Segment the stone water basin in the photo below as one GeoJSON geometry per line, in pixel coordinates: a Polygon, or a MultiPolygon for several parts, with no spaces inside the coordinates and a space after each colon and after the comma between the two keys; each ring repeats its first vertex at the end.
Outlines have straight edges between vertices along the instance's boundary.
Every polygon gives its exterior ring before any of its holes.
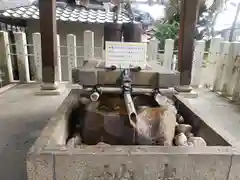
{"type": "MultiPolygon", "coordinates": [[[[184,123],[192,126],[191,132],[194,136],[203,138],[206,142],[207,146],[175,146],[174,140],[172,146],[163,146],[156,143],[148,145],[139,145],[133,141],[133,130],[128,123],[126,111],[124,105],[120,102],[109,106],[109,104],[118,102],[111,99],[114,97],[109,97],[109,101],[104,101],[101,105],[97,104],[95,108],[100,112],[96,113],[91,113],[87,115],[86,106],[83,102],[89,101],[80,97],[80,90],[74,89],[64,101],[55,114],[44,129],[42,133],[28,153],[27,166],[28,179],[40,180],[44,179],[51,180],[105,180],[135,180],[143,180],[147,179],[152,180],[174,180],[197,179],[201,180],[212,179],[229,179],[230,177],[239,178],[238,172],[234,171],[233,160],[238,159],[239,150],[235,148],[205,122],[198,113],[193,111],[191,107],[187,103],[177,96],[173,96],[172,99],[179,115],[183,117],[184,123]],[[69,140],[78,133],[81,138],[81,142],[76,145],[68,144],[69,140]],[[110,110],[106,107],[117,107],[108,122],[104,124],[106,118],[103,118],[110,110]],[[89,121],[88,124],[83,120],[88,116],[93,116],[95,121],[89,121]]],[[[143,96],[141,98],[133,97],[138,110],[147,105],[154,108],[159,106],[153,99],[143,96]]]]}

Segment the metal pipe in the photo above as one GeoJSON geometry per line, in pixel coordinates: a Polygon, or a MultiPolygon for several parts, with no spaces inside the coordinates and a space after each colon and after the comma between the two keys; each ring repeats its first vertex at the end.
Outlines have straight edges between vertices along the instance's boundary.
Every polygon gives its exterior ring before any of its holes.
{"type": "Polygon", "coordinates": [[[136,110],[134,104],[130,93],[124,93],[124,99],[127,111],[129,117],[130,123],[134,128],[136,128],[137,116],[136,110]]]}
{"type": "MultiPolygon", "coordinates": [[[[122,88],[114,87],[99,87],[98,89],[103,93],[115,94],[119,94],[122,93],[122,88]]],[[[153,93],[152,92],[155,90],[151,88],[132,88],[131,94],[133,95],[153,93]]],[[[162,95],[169,94],[178,94],[178,92],[177,92],[173,89],[159,89],[159,91],[160,91],[162,95]]],[[[94,87],[89,87],[81,89],[83,91],[88,92],[92,92],[93,88],[94,87]]]]}
{"type": "Polygon", "coordinates": [[[95,102],[98,101],[98,100],[100,96],[101,95],[97,92],[93,92],[90,96],[91,101],[95,102]]]}

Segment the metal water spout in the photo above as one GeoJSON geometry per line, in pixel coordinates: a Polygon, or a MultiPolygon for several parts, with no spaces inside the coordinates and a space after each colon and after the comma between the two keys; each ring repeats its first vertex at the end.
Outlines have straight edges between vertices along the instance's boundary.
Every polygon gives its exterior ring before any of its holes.
{"type": "Polygon", "coordinates": [[[130,69],[124,69],[122,73],[122,90],[124,98],[124,100],[127,112],[129,117],[130,123],[134,128],[136,127],[137,115],[136,111],[131,95],[132,88],[131,86],[130,69]]]}

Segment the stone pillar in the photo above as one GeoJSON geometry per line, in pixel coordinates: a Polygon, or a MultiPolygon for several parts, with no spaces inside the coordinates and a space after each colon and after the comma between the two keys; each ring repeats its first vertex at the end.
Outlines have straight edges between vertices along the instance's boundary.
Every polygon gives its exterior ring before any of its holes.
{"type": "Polygon", "coordinates": [[[60,44],[60,38],[58,34],[56,35],[57,39],[57,56],[56,60],[54,64],[55,70],[55,81],[57,82],[61,82],[62,80],[62,72],[61,63],[61,59],[60,44]]]}
{"type": "Polygon", "coordinates": [[[4,71],[2,72],[5,73],[4,80],[4,81],[12,83],[14,81],[13,72],[13,67],[11,57],[10,51],[9,40],[8,33],[3,31],[0,31],[0,69],[4,71]]]}
{"type": "Polygon", "coordinates": [[[36,81],[38,82],[42,82],[42,64],[41,47],[41,34],[39,33],[33,33],[33,43],[34,59],[35,65],[36,81]]]}
{"type": "Polygon", "coordinates": [[[83,41],[84,47],[84,62],[86,62],[90,60],[93,60],[94,58],[94,32],[87,30],[88,31],[84,31],[84,43],[83,41]]]}
{"type": "Polygon", "coordinates": [[[196,41],[195,46],[194,56],[192,68],[192,72],[191,85],[194,87],[199,87],[201,80],[202,65],[204,56],[205,42],[202,40],[198,40],[200,41],[196,41]]]}
{"type": "MultiPolygon", "coordinates": [[[[72,34],[68,34],[67,37],[67,43],[68,59],[68,79],[71,83],[72,81],[72,69],[77,67],[77,59],[76,55],[77,57],[76,46],[76,36],[72,34]]],[[[82,63],[81,66],[83,65],[82,63]]]]}
{"type": "Polygon", "coordinates": [[[163,65],[166,69],[170,70],[172,69],[173,59],[174,42],[174,40],[170,39],[166,39],[165,41],[164,54],[164,58],[163,65]]]}
{"type": "Polygon", "coordinates": [[[16,43],[16,47],[17,59],[19,74],[19,79],[21,83],[29,83],[30,81],[29,63],[28,57],[27,44],[26,38],[26,34],[22,32],[14,32],[14,35],[16,43]]]}
{"type": "Polygon", "coordinates": [[[41,46],[42,60],[42,77],[43,83],[41,87],[41,90],[45,93],[51,92],[50,94],[58,90],[58,85],[55,81],[55,73],[58,55],[57,48],[57,37],[56,16],[56,0],[41,0],[42,1],[39,1],[40,29],[41,37],[41,42],[42,48],[41,46]]]}
{"type": "Polygon", "coordinates": [[[147,49],[148,53],[147,51],[148,55],[147,53],[148,57],[148,61],[155,61],[157,60],[158,48],[159,41],[156,39],[151,39],[148,44],[148,51],[147,49]]]}

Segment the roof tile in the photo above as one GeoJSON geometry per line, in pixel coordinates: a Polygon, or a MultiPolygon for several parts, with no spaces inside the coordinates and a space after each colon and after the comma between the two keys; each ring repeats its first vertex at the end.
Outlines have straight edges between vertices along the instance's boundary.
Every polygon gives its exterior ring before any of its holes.
{"type": "MultiPolygon", "coordinates": [[[[64,6],[66,7],[60,6],[59,5],[56,9],[56,16],[57,20],[66,21],[81,22],[98,23],[113,22],[113,13],[100,10],[87,9],[80,7],[64,6]]],[[[29,5],[31,6],[27,6],[11,9],[5,10],[1,12],[0,13],[0,17],[27,19],[39,19],[39,10],[37,6],[35,5],[29,5]]],[[[119,14],[118,22],[116,23],[126,23],[130,21],[129,18],[120,11],[119,14]]]]}

